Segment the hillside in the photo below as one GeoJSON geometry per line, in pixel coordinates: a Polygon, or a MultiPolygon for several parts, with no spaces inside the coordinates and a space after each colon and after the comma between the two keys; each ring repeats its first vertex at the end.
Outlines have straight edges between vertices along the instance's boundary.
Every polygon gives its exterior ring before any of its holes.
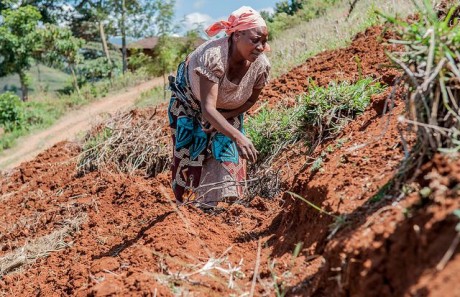
{"type": "MultiPolygon", "coordinates": [[[[41,64],[33,66],[27,73],[31,79],[31,83],[29,89],[31,95],[36,95],[41,94],[45,92],[50,93],[54,93],[58,91],[63,89],[71,83],[71,76],[68,74],[59,70],[52,68],[46,66],[41,64]]],[[[0,78],[0,93],[8,91],[14,91],[19,97],[21,94],[21,87],[18,75],[15,74],[0,78]]]]}
{"type": "MultiPolygon", "coordinates": [[[[395,119],[403,112],[402,89],[395,90],[394,109],[382,116],[387,97],[392,91],[391,86],[385,93],[373,97],[371,105],[363,114],[348,125],[336,138],[320,145],[310,158],[317,158],[323,151],[321,170],[314,171],[307,159],[305,146],[295,146],[283,153],[274,164],[281,172],[282,188],[297,193],[329,212],[341,215],[336,217],[323,213],[284,192],[273,199],[255,197],[247,207],[237,204],[229,205],[215,213],[204,213],[192,206],[175,208],[169,183],[169,171],[147,178],[142,173],[129,175],[103,170],[77,175],[76,160],[83,147],[78,143],[61,142],[41,154],[37,158],[3,174],[0,184],[0,235],[0,291],[3,295],[20,296],[176,296],[251,296],[253,288],[255,296],[291,295],[298,296],[459,296],[460,288],[455,276],[460,269],[458,248],[441,270],[439,264],[455,237],[455,224],[459,221],[450,213],[460,207],[456,185],[460,180],[459,161],[452,162],[440,155],[420,168],[415,187],[430,185],[435,194],[434,199],[421,202],[418,190],[406,195],[382,195],[380,190],[392,179],[404,155],[400,134],[404,130],[395,119]]],[[[391,50],[381,27],[374,27],[356,36],[350,47],[322,53],[270,83],[263,94],[263,99],[273,105],[305,91],[312,79],[325,87],[330,81],[357,80],[360,75],[370,76],[390,87],[399,73],[382,66],[389,63],[383,50],[391,50]],[[361,62],[360,70],[352,57],[358,57],[361,62]]],[[[134,121],[149,119],[161,128],[167,138],[166,106],[130,112],[134,121]]],[[[409,143],[412,135],[406,134],[409,143]]]]}

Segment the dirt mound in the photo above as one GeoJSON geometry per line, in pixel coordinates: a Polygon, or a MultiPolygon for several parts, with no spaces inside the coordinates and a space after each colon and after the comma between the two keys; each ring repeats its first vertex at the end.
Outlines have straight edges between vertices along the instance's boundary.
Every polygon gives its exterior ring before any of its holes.
{"type": "MultiPolygon", "coordinates": [[[[420,206],[415,203],[420,200],[416,191],[407,199],[386,196],[379,190],[390,181],[405,154],[396,118],[403,110],[401,90],[397,90],[394,111],[382,117],[381,113],[391,89],[374,97],[368,110],[345,128],[337,138],[320,146],[312,157],[306,156],[307,147],[299,145],[284,153],[275,163],[282,171],[283,182],[310,201],[339,217],[321,213],[287,194],[272,200],[256,197],[248,207],[229,205],[211,215],[188,205],[178,210],[173,201],[168,172],[149,178],[142,175],[130,175],[100,170],[81,175],[77,174],[76,159],[81,150],[80,145],[64,142],[56,145],[39,156],[2,176],[0,186],[0,294],[15,296],[169,296],[177,295],[212,296],[244,295],[254,290],[256,296],[273,296],[275,292],[303,296],[368,296],[370,291],[380,295],[417,294],[443,294],[442,281],[459,270],[457,253],[442,271],[434,275],[433,270],[447,249],[454,234],[452,228],[457,221],[449,213],[458,206],[456,196],[459,172],[458,164],[439,157],[422,168],[422,175],[429,178],[419,186],[436,188],[420,206]],[[72,224],[73,229],[57,239],[60,243],[59,249],[52,250],[41,239],[72,224]],[[10,261],[12,254],[29,251],[20,257],[22,262],[10,261]],[[420,256],[425,262],[416,261],[420,256]]],[[[392,81],[397,73],[379,66],[387,63],[379,28],[372,28],[357,37],[349,48],[323,53],[271,84],[264,93],[265,99],[272,100],[304,92],[310,77],[322,85],[332,80],[356,79],[361,75],[372,75],[384,82],[392,81]],[[282,87],[288,82],[294,85],[288,89],[282,87]]],[[[452,292],[459,288],[454,277],[449,277],[447,289],[452,292]]],[[[142,111],[134,111],[133,118],[149,118],[142,111]]],[[[153,116],[165,116],[163,111],[153,116]]]]}
{"type": "Polygon", "coordinates": [[[372,77],[378,81],[388,85],[392,85],[398,73],[395,69],[389,68],[390,62],[384,51],[392,51],[398,48],[393,45],[386,44],[387,40],[396,37],[382,27],[371,27],[364,32],[356,35],[350,46],[344,49],[332,50],[326,51],[308,59],[305,63],[295,68],[288,73],[270,82],[268,86],[262,91],[262,97],[274,103],[283,99],[307,92],[309,85],[313,83],[319,86],[326,86],[332,81],[347,81],[354,82],[363,77],[372,77]]]}
{"type": "Polygon", "coordinates": [[[459,296],[459,285],[455,276],[460,270],[460,259],[458,255],[458,246],[452,245],[458,236],[456,229],[459,219],[452,213],[460,207],[456,185],[460,183],[460,162],[438,154],[432,161],[424,165],[420,171],[419,189],[431,189],[431,194],[422,196],[423,191],[416,191],[399,201],[396,197],[391,197],[384,207],[362,209],[361,214],[353,217],[352,227],[341,233],[328,243],[323,254],[326,259],[326,264],[318,274],[321,275],[318,287],[305,288],[304,294],[326,296],[342,295],[353,296],[459,296]],[[453,253],[452,258],[444,258],[449,249],[453,253]]]}

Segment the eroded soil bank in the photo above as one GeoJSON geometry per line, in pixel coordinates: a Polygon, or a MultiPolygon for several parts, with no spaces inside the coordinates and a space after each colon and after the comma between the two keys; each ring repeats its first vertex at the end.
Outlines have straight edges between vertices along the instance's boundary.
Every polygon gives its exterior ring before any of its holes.
{"type": "MultiPolygon", "coordinates": [[[[407,196],[378,194],[392,178],[405,154],[396,117],[403,112],[402,90],[396,89],[393,111],[381,116],[391,88],[384,93],[374,97],[368,110],[345,128],[338,137],[320,145],[311,156],[306,156],[307,147],[294,146],[280,156],[274,166],[281,170],[283,187],[299,194],[337,217],[320,212],[284,192],[274,199],[256,197],[248,207],[230,204],[217,213],[209,214],[190,206],[177,209],[172,201],[172,192],[169,187],[169,172],[161,173],[154,178],[103,171],[95,171],[82,176],[76,173],[76,159],[82,148],[76,143],[60,142],[34,159],[4,174],[0,181],[0,266],[6,274],[0,279],[0,294],[8,296],[221,296],[249,296],[254,285],[254,296],[274,296],[277,292],[297,296],[453,296],[460,290],[456,277],[460,269],[460,260],[457,248],[441,270],[439,264],[456,236],[455,227],[459,220],[451,213],[460,207],[457,199],[460,176],[460,162],[439,155],[419,169],[418,176],[407,196]],[[323,157],[320,170],[311,170],[311,162],[319,156],[323,157]],[[427,187],[433,190],[423,199],[419,190],[427,187]],[[20,263],[4,260],[15,252],[20,263]],[[44,251],[41,255],[22,248],[27,246],[44,251]],[[61,236],[50,236],[63,229],[61,236]]],[[[269,84],[261,96],[275,106],[279,102],[293,102],[293,96],[306,91],[313,79],[318,85],[327,85],[330,81],[355,80],[362,76],[371,76],[385,84],[392,85],[398,73],[382,66],[390,63],[383,52],[391,47],[385,43],[389,35],[378,26],[357,35],[350,47],[322,53],[269,84]]],[[[156,112],[152,109],[141,112],[165,118],[165,111],[156,112]]]]}

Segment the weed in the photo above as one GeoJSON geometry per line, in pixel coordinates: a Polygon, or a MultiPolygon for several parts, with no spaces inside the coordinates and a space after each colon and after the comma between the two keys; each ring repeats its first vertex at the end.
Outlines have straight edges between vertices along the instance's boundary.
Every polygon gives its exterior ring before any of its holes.
{"type": "Polygon", "coordinates": [[[391,180],[388,182],[381,188],[379,190],[374,196],[369,199],[370,204],[371,203],[375,203],[381,201],[391,189],[393,184],[393,180],[391,180]]]}
{"type": "Polygon", "coordinates": [[[378,83],[374,83],[371,77],[357,81],[354,85],[346,81],[339,83],[331,82],[327,88],[317,86],[313,85],[309,90],[308,94],[303,97],[301,105],[302,107],[300,112],[303,125],[308,129],[316,129],[316,138],[320,141],[324,139],[335,135],[351,120],[357,115],[362,113],[368,105],[372,95],[381,93],[385,89],[378,83]]]}
{"type": "Polygon", "coordinates": [[[287,292],[287,289],[283,280],[279,278],[275,270],[276,266],[276,260],[273,259],[272,261],[269,261],[269,268],[273,281],[273,285],[275,293],[277,297],[282,297],[286,296],[287,292]]]}
{"type": "Polygon", "coordinates": [[[298,117],[299,107],[274,109],[265,107],[258,112],[255,116],[248,118],[246,127],[246,131],[259,153],[258,159],[266,163],[270,164],[272,159],[273,161],[285,147],[296,142],[300,139],[298,117]]]}
{"type": "Polygon", "coordinates": [[[334,235],[347,223],[347,219],[346,215],[336,215],[330,212],[325,211],[325,210],[311,202],[306,199],[298,194],[289,191],[285,192],[287,193],[294,197],[299,199],[304,202],[308,205],[316,210],[320,213],[326,214],[328,216],[332,217],[334,220],[333,224],[331,224],[330,228],[330,232],[331,232],[327,238],[330,239],[334,235]]]}
{"type": "Polygon", "coordinates": [[[322,155],[315,159],[315,160],[312,164],[310,168],[310,172],[313,173],[314,173],[320,170],[323,164],[323,160],[322,155]]]}

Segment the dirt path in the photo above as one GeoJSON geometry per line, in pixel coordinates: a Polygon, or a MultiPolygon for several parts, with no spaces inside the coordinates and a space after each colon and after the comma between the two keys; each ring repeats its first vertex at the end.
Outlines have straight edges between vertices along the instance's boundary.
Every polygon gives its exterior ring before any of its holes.
{"type": "Polygon", "coordinates": [[[128,89],[122,90],[117,93],[83,107],[83,108],[73,111],[67,114],[51,127],[43,131],[20,138],[14,148],[6,150],[0,154],[0,170],[6,170],[15,167],[21,163],[32,159],[42,151],[50,147],[59,141],[73,139],[76,137],[79,132],[86,130],[97,120],[100,114],[109,113],[132,106],[141,93],[150,89],[163,83],[163,78],[157,78],[128,89]]]}

